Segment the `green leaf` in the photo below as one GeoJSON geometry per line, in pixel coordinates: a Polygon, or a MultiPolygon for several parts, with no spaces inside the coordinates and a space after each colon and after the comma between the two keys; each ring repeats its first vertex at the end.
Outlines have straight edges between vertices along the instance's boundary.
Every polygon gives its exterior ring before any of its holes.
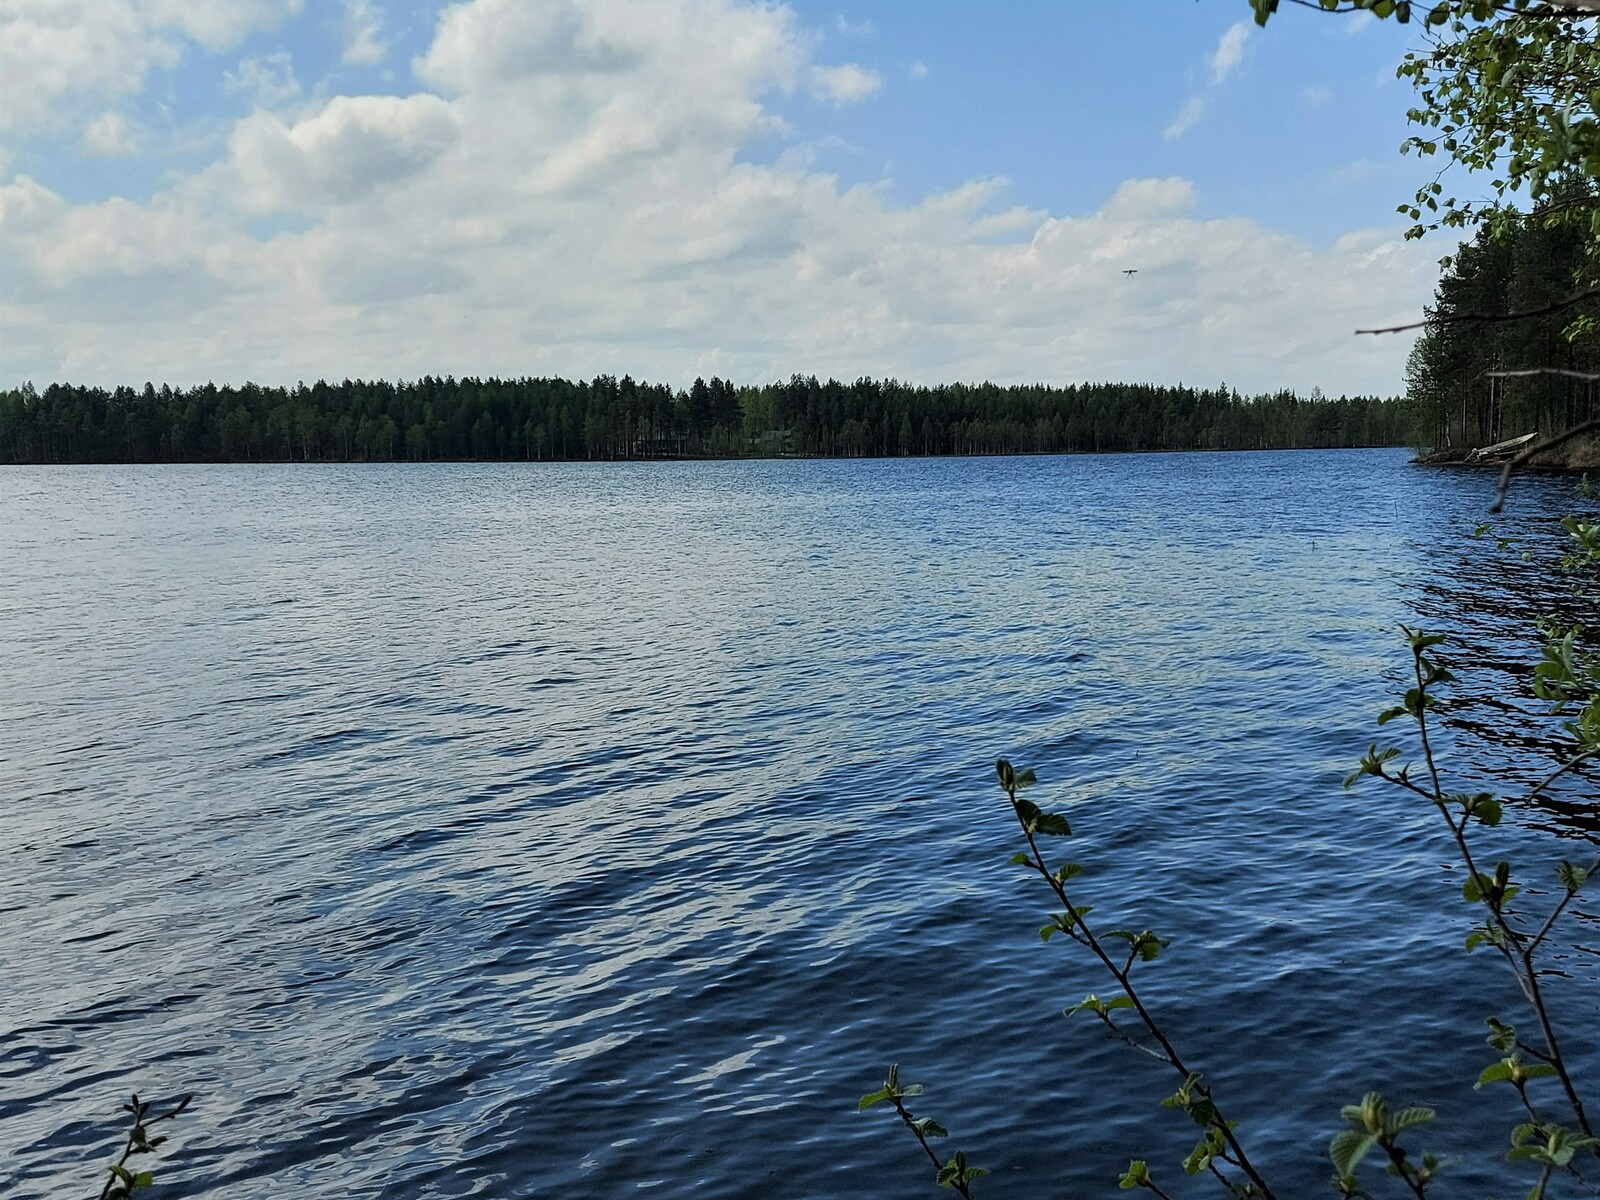
{"type": "Polygon", "coordinates": [[[1125,1190],[1148,1185],[1150,1181],[1150,1175],[1146,1162],[1142,1160],[1132,1160],[1119,1181],[1120,1189],[1125,1190]]]}
{"type": "Polygon", "coordinates": [[[1040,813],[1035,824],[1030,831],[1049,836],[1071,836],[1071,828],[1066,818],[1059,813],[1040,813]]]}
{"type": "Polygon", "coordinates": [[[1214,1128],[1207,1130],[1185,1160],[1183,1165],[1187,1174],[1196,1175],[1207,1168],[1225,1149],[1225,1143],[1221,1130],[1214,1128]]]}
{"type": "Polygon", "coordinates": [[[1388,1130],[1391,1136],[1407,1130],[1433,1121],[1437,1115],[1434,1109],[1418,1106],[1413,1106],[1398,1111],[1389,1119],[1388,1130]]]}
{"type": "Polygon", "coordinates": [[[858,1112],[865,1111],[890,1098],[890,1090],[886,1087],[862,1097],[859,1103],[858,1112]]]}
{"type": "Polygon", "coordinates": [[[1343,1131],[1334,1137],[1329,1146],[1329,1155],[1337,1172],[1343,1177],[1349,1177],[1362,1159],[1377,1143],[1377,1134],[1355,1129],[1343,1131]]]}
{"type": "Polygon", "coordinates": [[[1482,824],[1492,826],[1498,825],[1502,819],[1503,811],[1500,803],[1491,793],[1478,793],[1471,795],[1458,793],[1446,796],[1446,802],[1459,807],[1467,818],[1474,819],[1482,824]]]}
{"type": "Polygon", "coordinates": [[[1508,1054],[1516,1048],[1516,1032],[1514,1027],[1494,1017],[1488,1017],[1486,1022],[1490,1027],[1491,1031],[1486,1040],[1489,1045],[1503,1054],[1508,1054]]]}
{"type": "Polygon", "coordinates": [[[1558,879],[1562,886],[1570,893],[1576,893],[1584,887],[1589,877],[1589,871],[1585,868],[1579,867],[1567,861],[1562,861],[1556,869],[1558,879]]]}

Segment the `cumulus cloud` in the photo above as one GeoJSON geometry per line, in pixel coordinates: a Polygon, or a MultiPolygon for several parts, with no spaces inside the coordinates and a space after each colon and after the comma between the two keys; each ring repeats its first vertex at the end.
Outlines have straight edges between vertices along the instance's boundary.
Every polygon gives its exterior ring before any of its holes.
{"type": "Polygon", "coordinates": [[[869,98],[880,90],[882,81],[878,73],[851,63],[834,66],[819,66],[812,69],[810,80],[811,92],[818,98],[836,105],[851,103],[869,98]]]}
{"type": "Polygon", "coordinates": [[[254,30],[272,27],[301,7],[299,0],[61,0],[7,0],[0,8],[0,77],[5,80],[6,101],[0,108],[0,129],[27,134],[62,126],[82,112],[85,105],[104,104],[139,92],[150,70],[174,66],[192,41],[211,51],[227,49],[254,30]]]}
{"type": "Polygon", "coordinates": [[[929,69],[926,64],[919,60],[911,63],[908,69],[908,77],[916,82],[927,78],[929,73],[929,69]]]}
{"type": "Polygon", "coordinates": [[[0,189],[0,324],[7,330],[6,377],[113,383],[142,378],[286,381],[317,376],[630,372],[682,384],[707,367],[750,382],[799,372],[923,380],[1228,379],[1242,387],[1397,389],[1407,347],[1401,339],[1351,339],[1349,329],[1413,316],[1430,293],[1436,249],[1372,233],[1321,250],[1247,220],[1201,220],[1195,186],[1182,178],[1129,180],[1091,211],[1060,214],[1007,206],[1003,180],[977,180],[904,205],[882,187],[846,187],[799,154],[754,162],[752,152],[776,126],[771,97],[812,87],[817,44],[786,9],[735,0],[469,0],[446,7],[414,69],[425,90],[409,96],[341,95],[283,113],[257,110],[236,122],[221,159],[144,201],[78,205],[23,177],[0,189]]]}
{"type": "Polygon", "coordinates": [[[456,116],[446,101],[425,93],[402,98],[386,96],[335,97],[316,112],[290,125],[271,113],[256,111],[237,126],[230,142],[233,167],[243,188],[239,198],[248,209],[264,212],[291,209],[315,212],[352,202],[423,170],[456,140],[456,116]]]}

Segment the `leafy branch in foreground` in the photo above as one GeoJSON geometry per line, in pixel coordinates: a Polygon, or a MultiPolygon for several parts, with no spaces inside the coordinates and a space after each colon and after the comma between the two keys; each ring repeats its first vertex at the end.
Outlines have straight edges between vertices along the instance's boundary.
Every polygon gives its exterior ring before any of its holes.
{"type": "Polygon", "coordinates": [[[135,1191],[153,1186],[153,1174],[150,1170],[134,1171],[126,1165],[133,1156],[155,1152],[168,1138],[164,1135],[149,1137],[149,1126],[174,1119],[188,1107],[192,1100],[192,1094],[185,1094],[168,1110],[152,1113],[152,1103],[141,1101],[135,1093],[122,1109],[132,1115],[132,1125],[127,1135],[126,1143],[117,1162],[108,1168],[109,1174],[100,1194],[100,1200],[127,1200],[135,1191]]]}
{"type": "MultiPolygon", "coordinates": [[[[1435,690],[1455,678],[1432,653],[1444,636],[1401,627],[1412,651],[1414,683],[1398,705],[1381,713],[1379,723],[1406,717],[1415,723],[1420,741],[1422,770],[1414,777],[1414,763],[1393,767],[1400,750],[1372,746],[1345,786],[1369,775],[1427,799],[1444,819],[1466,872],[1462,898],[1483,908],[1485,920],[1466,937],[1468,951],[1485,944],[1496,949],[1513,972],[1539,1031],[1528,1039],[1497,1017],[1490,1017],[1489,1045],[1506,1056],[1482,1071],[1476,1086],[1510,1082],[1529,1120],[1514,1130],[1509,1160],[1539,1163],[1542,1173],[1529,1195],[1542,1198],[1555,1169],[1577,1174],[1571,1160],[1580,1149],[1600,1147],[1572,1068],[1563,1050],[1543,987],[1537,957],[1557,922],[1600,865],[1600,855],[1586,867],[1563,861],[1555,871],[1560,897],[1541,922],[1529,922],[1510,907],[1521,890],[1509,862],[1500,860],[1492,870],[1480,866],[1469,839],[1473,826],[1498,826],[1504,813],[1500,800],[1490,793],[1447,792],[1442,782],[1431,737],[1429,713],[1438,706],[1435,690]],[[1549,1112],[1550,1102],[1530,1090],[1530,1082],[1554,1078],[1561,1092],[1557,1105],[1577,1128],[1569,1129],[1549,1112]]],[[[1537,693],[1562,705],[1587,695],[1587,714],[1600,699],[1600,677],[1574,647],[1575,630],[1549,642],[1536,684],[1537,693]]],[[[1363,1135],[1341,1134],[1331,1148],[1346,1195],[1362,1195],[1353,1178],[1354,1166],[1374,1144],[1388,1150],[1389,1126],[1368,1112],[1362,1118],[1363,1135]]],[[[1566,728],[1579,739],[1578,752],[1532,790],[1529,799],[1599,748],[1594,726],[1570,721],[1566,728]]],[[[1391,1153],[1391,1170],[1412,1185],[1415,1195],[1424,1196],[1426,1167],[1419,1169],[1391,1153]]]]}
{"type": "MultiPolygon", "coordinates": [[[[1051,868],[1040,845],[1040,837],[1072,837],[1071,824],[1063,814],[1044,811],[1020,793],[1037,782],[1033,770],[1018,771],[1005,759],[996,762],[996,771],[1029,848],[1014,855],[1011,861],[1040,876],[1062,907],[1039,932],[1044,942],[1061,933],[1088,951],[1114,980],[1120,993],[1106,1000],[1092,993],[1067,1012],[1090,1011],[1113,1036],[1171,1068],[1182,1081],[1161,1106],[1181,1110],[1202,1129],[1201,1138],[1182,1164],[1185,1173],[1192,1176],[1208,1171],[1233,1197],[1274,1199],[1273,1190],[1253,1164],[1236,1133],[1236,1123],[1226,1117],[1201,1073],[1190,1066],[1140,995],[1132,976],[1139,966],[1156,960],[1170,942],[1148,929],[1116,929],[1098,933],[1088,919],[1093,906],[1075,903],[1066,885],[1082,873],[1081,865],[1070,862],[1051,868]],[[1129,1012],[1138,1024],[1126,1027],[1116,1019],[1119,1012],[1129,1012]]],[[[1163,1195],[1144,1163],[1135,1160],[1120,1182],[1124,1188],[1141,1187],[1163,1195]]]]}
{"type": "Polygon", "coordinates": [[[1417,1106],[1391,1114],[1380,1093],[1369,1092],[1360,1104],[1344,1106],[1341,1116],[1354,1127],[1337,1135],[1330,1144],[1329,1153],[1336,1170],[1334,1186],[1345,1198],[1369,1195],[1354,1178],[1355,1167],[1373,1148],[1380,1149],[1389,1162],[1389,1173],[1403,1180],[1416,1197],[1425,1197],[1427,1185],[1443,1163],[1431,1154],[1423,1154],[1420,1166],[1413,1164],[1398,1139],[1401,1133],[1432,1121],[1436,1115],[1433,1109],[1417,1106]]]}
{"type": "Polygon", "coordinates": [[[947,1138],[947,1130],[931,1118],[916,1118],[904,1104],[904,1098],[922,1095],[923,1086],[915,1084],[900,1085],[897,1065],[892,1065],[882,1088],[861,1098],[857,1111],[865,1111],[882,1102],[890,1102],[901,1120],[913,1134],[934,1166],[938,1185],[951,1188],[966,1200],[972,1200],[970,1185],[973,1180],[987,1174],[987,1170],[969,1165],[963,1152],[957,1150],[946,1160],[941,1159],[930,1143],[930,1138],[947,1138]]]}
{"type": "MultiPolygon", "coordinates": [[[[1092,993],[1066,1012],[1091,1011],[1115,1037],[1171,1068],[1181,1080],[1175,1091],[1161,1102],[1162,1107],[1180,1109],[1202,1129],[1201,1138],[1182,1164],[1186,1175],[1210,1174],[1237,1200],[1276,1200],[1275,1194],[1253,1164],[1236,1134],[1236,1123],[1224,1116],[1201,1072],[1192,1069],[1142,999],[1131,977],[1137,966],[1156,960],[1170,942],[1149,930],[1114,929],[1099,934],[1087,919],[1092,906],[1073,903],[1065,884],[1083,872],[1078,863],[1066,863],[1052,870],[1041,849],[1039,837],[1070,837],[1073,831],[1065,815],[1043,811],[1019,792],[1037,782],[1033,770],[1017,771],[1004,758],[996,762],[996,773],[1029,848],[1014,855],[1011,861],[1041,876],[1062,907],[1039,932],[1046,943],[1059,932],[1090,951],[1118,985],[1119,993],[1106,1000],[1092,993]],[[1119,1012],[1131,1012],[1138,1026],[1126,1027],[1115,1019],[1119,1012]]],[[[893,1066],[883,1087],[860,1100],[860,1111],[889,1101],[936,1168],[938,1183],[970,1199],[970,1181],[987,1172],[970,1167],[961,1152],[941,1161],[929,1140],[946,1136],[945,1129],[929,1118],[917,1118],[903,1105],[904,1098],[922,1094],[920,1085],[902,1085],[893,1066]]],[[[1167,1200],[1170,1195],[1156,1183],[1145,1161],[1134,1160],[1118,1182],[1123,1189],[1141,1188],[1167,1200]]]]}
{"type": "MultiPolygon", "coordinates": [[[[1543,981],[1550,937],[1590,879],[1600,872],[1600,854],[1585,865],[1562,860],[1553,873],[1560,891],[1540,920],[1515,904],[1523,886],[1506,860],[1489,867],[1474,844],[1480,826],[1499,826],[1506,806],[1491,792],[1447,791],[1439,768],[1430,716],[1439,706],[1438,691],[1455,678],[1436,655],[1444,637],[1401,626],[1412,655],[1413,686],[1377,719],[1380,726],[1401,718],[1415,723],[1420,760],[1400,765],[1401,749],[1373,744],[1345,786],[1370,775],[1424,799],[1442,816],[1466,873],[1461,897],[1483,912],[1465,947],[1491,946],[1511,968],[1537,1030],[1525,1035],[1498,1016],[1489,1016],[1487,1042],[1498,1057],[1479,1071],[1475,1088],[1507,1084],[1520,1110],[1505,1159],[1537,1170],[1527,1200],[1546,1200],[1554,1178],[1563,1177],[1600,1196],[1600,1186],[1587,1176],[1600,1149],[1581,1087],[1588,1083],[1565,1054],[1543,981]]],[[[1067,1012],[1091,1012],[1114,1037],[1172,1069],[1182,1081],[1161,1105],[1184,1111],[1203,1131],[1182,1167],[1191,1177],[1207,1172],[1238,1200],[1272,1200],[1273,1191],[1256,1169],[1201,1073],[1186,1062],[1139,992],[1134,975],[1170,944],[1150,929],[1102,930],[1090,922],[1091,906],[1076,902],[1080,863],[1047,861],[1040,839],[1074,836],[1066,814],[1044,810],[1022,794],[1037,782],[1035,773],[1000,759],[995,768],[1027,846],[1010,860],[1043,880],[1061,907],[1039,933],[1046,943],[1061,935],[1087,950],[1118,986],[1105,996],[1090,994],[1067,1012]]],[[[1347,1126],[1329,1144],[1334,1189],[1346,1198],[1372,1198],[1357,1170],[1373,1159],[1415,1200],[1427,1200],[1444,1161],[1404,1144],[1411,1132],[1435,1120],[1435,1111],[1423,1105],[1391,1109],[1381,1093],[1373,1092],[1341,1111],[1347,1126]]],[[[1545,659],[1535,670],[1534,693],[1550,703],[1574,742],[1561,763],[1518,798],[1526,804],[1600,754],[1600,657],[1583,625],[1544,621],[1545,659]]],[[[893,1068],[883,1089],[862,1099],[862,1109],[889,1100],[934,1164],[939,1182],[967,1198],[976,1172],[960,1153],[942,1161],[929,1143],[946,1132],[931,1119],[913,1117],[902,1101],[922,1089],[901,1086],[893,1068]]],[[[1600,524],[1570,516],[1562,522],[1571,543],[1562,563],[1577,597],[1592,597],[1600,577],[1600,524]]],[[[1161,1200],[1172,1200],[1143,1160],[1133,1160],[1118,1181],[1122,1190],[1146,1190],[1161,1200]]]]}

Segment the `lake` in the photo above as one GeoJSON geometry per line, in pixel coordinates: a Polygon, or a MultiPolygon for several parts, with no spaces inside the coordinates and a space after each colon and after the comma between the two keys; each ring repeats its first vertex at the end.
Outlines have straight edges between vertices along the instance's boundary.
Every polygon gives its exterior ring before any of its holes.
{"type": "MultiPolygon", "coordinates": [[[[1034,799],[1072,814],[1078,892],[1103,919],[1174,939],[1143,984],[1185,1055],[1200,1065],[1281,1198],[1326,1194],[1339,1107],[1370,1089],[1441,1111],[1416,1144],[1457,1155],[1460,1195],[1532,1182],[1492,1154],[1516,1119],[1511,1090],[1474,1092],[1485,1015],[1522,1016],[1504,964],[1461,951],[1471,919],[1446,829],[1419,800],[1375,785],[1340,790],[1410,668],[1398,622],[1457,632],[1462,681],[1440,737],[1459,783],[1515,793],[1552,766],[1551,723],[1525,693],[1547,578],[1516,553],[1552,554],[1571,481],[1520,481],[1501,529],[1527,539],[1507,553],[1471,535],[1493,491],[1490,475],[1411,468],[1401,450],[975,459],[503,465],[12,468],[0,473],[0,912],[0,1192],[11,1198],[92,1194],[121,1140],[125,1093],[197,1096],[155,1162],[159,1197],[378,1197],[923,1197],[940,1195],[917,1145],[888,1111],[854,1112],[891,1062],[928,1091],[914,1104],[985,1168],[979,1196],[1111,1196],[1130,1156],[1172,1184],[1195,1129],[1160,1103],[1170,1074],[1062,1008],[1113,987],[1073,945],[1039,940],[1052,897],[1008,861],[1019,838],[992,769],[999,754],[1039,771],[1034,799]]],[[[1546,898],[1554,860],[1593,854],[1593,772],[1483,839],[1521,864],[1546,898]]],[[[1592,897],[1563,939],[1552,988],[1574,1058],[1600,1073],[1600,936],[1592,897]]]]}

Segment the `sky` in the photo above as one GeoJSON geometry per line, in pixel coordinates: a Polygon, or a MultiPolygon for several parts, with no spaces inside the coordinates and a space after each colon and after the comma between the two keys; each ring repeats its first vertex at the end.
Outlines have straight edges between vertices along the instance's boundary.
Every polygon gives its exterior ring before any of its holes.
{"type": "Polygon", "coordinates": [[[704,374],[755,384],[800,374],[1007,382],[1118,380],[1391,394],[1401,391],[1410,336],[1355,337],[1354,329],[1417,319],[1452,243],[1440,235],[1406,243],[1396,206],[1412,194],[1425,168],[1399,153],[1413,92],[1393,72],[1416,32],[1362,15],[1328,15],[1290,7],[1260,31],[1245,0],[908,0],[849,3],[789,0],[0,0],[0,384],[269,383],[375,377],[626,374],[681,386],[704,374]]]}

